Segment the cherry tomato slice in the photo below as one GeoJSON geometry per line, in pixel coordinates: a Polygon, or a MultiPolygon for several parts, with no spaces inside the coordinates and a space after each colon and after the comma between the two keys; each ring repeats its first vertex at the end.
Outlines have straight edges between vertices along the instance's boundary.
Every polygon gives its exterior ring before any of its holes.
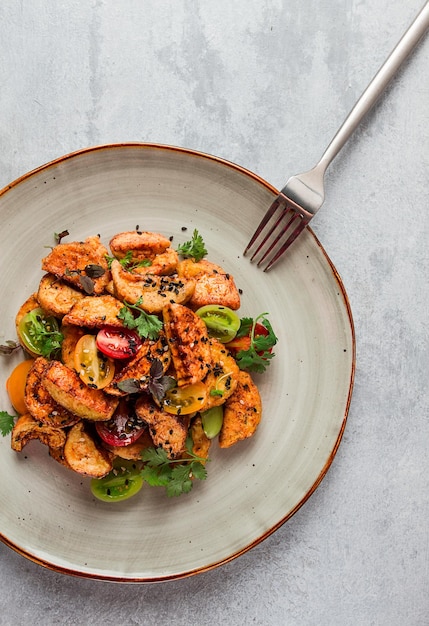
{"type": "Polygon", "coordinates": [[[187,415],[199,411],[205,404],[207,396],[207,388],[201,381],[193,384],[182,387],[175,387],[167,391],[163,400],[163,410],[169,413],[177,415],[187,415]]]}
{"type": "Polygon", "coordinates": [[[222,427],[223,423],[223,406],[217,406],[209,409],[200,413],[201,416],[202,424],[204,432],[208,439],[212,439],[218,435],[222,427]]]}
{"type": "Polygon", "coordinates": [[[196,313],[205,323],[207,327],[209,335],[217,339],[222,343],[226,343],[234,339],[240,326],[240,319],[236,313],[228,307],[215,305],[207,305],[198,309],[196,313]]]}
{"type": "Polygon", "coordinates": [[[104,327],[98,333],[96,339],[97,348],[105,355],[112,359],[127,359],[133,357],[137,352],[142,344],[142,340],[136,331],[130,329],[110,327],[104,327]]]}
{"type": "Polygon", "coordinates": [[[87,386],[98,389],[102,389],[108,385],[112,380],[114,376],[115,370],[114,362],[97,350],[95,335],[88,335],[81,336],[76,345],[74,353],[74,362],[75,368],[81,379],[87,386]]]}
{"type": "Polygon", "coordinates": [[[108,475],[100,479],[92,479],[90,483],[92,494],[98,499],[105,502],[114,502],[126,500],[138,493],[142,487],[143,481],[139,468],[135,463],[121,459],[114,460],[114,468],[108,475]]]}
{"type": "Polygon", "coordinates": [[[108,444],[114,446],[126,446],[133,443],[143,434],[145,427],[143,423],[130,409],[128,402],[122,399],[111,419],[105,422],[96,422],[95,426],[98,434],[103,441],[108,444]]]}
{"type": "Polygon", "coordinates": [[[56,351],[60,349],[63,337],[59,330],[59,325],[56,318],[47,314],[42,308],[36,308],[24,315],[18,326],[18,333],[21,343],[32,356],[37,356],[41,355],[47,357],[51,356],[56,351]]]}
{"type": "Polygon", "coordinates": [[[34,362],[34,359],[27,359],[16,366],[7,380],[6,387],[10,401],[12,405],[19,415],[27,414],[27,409],[24,398],[25,398],[25,386],[28,373],[34,362]]]}

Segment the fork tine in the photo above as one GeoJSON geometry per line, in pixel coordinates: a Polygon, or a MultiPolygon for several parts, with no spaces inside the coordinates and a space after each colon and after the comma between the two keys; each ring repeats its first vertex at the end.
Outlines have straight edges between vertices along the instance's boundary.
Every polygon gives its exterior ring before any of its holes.
{"type": "Polygon", "coordinates": [[[266,234],[249,260],[253,261],[265,244],[273,235],[278,228],[281,223],[289,218],[291,213],[292,213],[290,209],[282,206],[283,209],[279,216],[278,216],[276,220],[269,230],[268,229],[266,234]]]}
{"type": "Polygon", "coordinates": [[[249,250],[254,244],[266,225],[268,223],[282,203],[278,196],[273,202],[261,221],[254,233],[247,246],[245,249],[243,254],[246,255],[249,250]]]}
{"type": "Polygon", "coordinates": [[[296,218],[301,219],[294,229],[289,235],[286,240],[281,246],[270,260],[263,270],[264,272],[268,271],[271,267],[283,254],[292,244],[307,225],[308,221],[300,215],[296,215],[293,219],[286,227],[271,246],[262,259],[261,258],[257,265],[259,266],[269,253],[274,247],[281,237],[289,228],[289,227],[296,218]]]}
{"type": "MultiPolygon", "coordinates": [[[[262,256],[256,265],[260,266],[267,257],[276,247],[279,242],[286,233],[294,224],[300,217],[298,214],[291,209],[288,209],[286,213],[289,219],[283,221],[283,215],[278,221],[277,226],[279,222],[284,222],[280,231],[265,250],[262,256]]],[[[273,228],[269,235],[273,234],[273,228]]],[[[267,236],[265,239],[269,238],[267,236]]]]}

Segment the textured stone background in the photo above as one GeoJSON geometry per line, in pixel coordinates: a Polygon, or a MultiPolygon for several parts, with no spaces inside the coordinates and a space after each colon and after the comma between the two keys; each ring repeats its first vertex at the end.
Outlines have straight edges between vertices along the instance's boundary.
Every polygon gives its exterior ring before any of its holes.
{"type": "MultiPolygon", "coordinates": [[[[429,479],[428,327],[429,145],[429,37],[393,82],[387,94],[334,163],[327,178],[327,203],[312,225],[345,282],[353,311],[357,338],[357,361],[355,389],[345,436],[330,471],[314,495],[291,520],[261,545],[226,566],[193,578],[158,585],[132,586],[71,578],[41,568],[0,544],[0,624],[176,625],[240,624],[310,626],[421,626],[429,624],[429,557],[428,553],[429,479]]],[[[36,166],[76,149],[106,142],[145,141],[183,146],[218,155],[250,169],[280,188],[292,173],[313,166],[343,118],[421,6],[420,0],[37,0],[2,0],[0,4],[0,188],[36,166]]]]}

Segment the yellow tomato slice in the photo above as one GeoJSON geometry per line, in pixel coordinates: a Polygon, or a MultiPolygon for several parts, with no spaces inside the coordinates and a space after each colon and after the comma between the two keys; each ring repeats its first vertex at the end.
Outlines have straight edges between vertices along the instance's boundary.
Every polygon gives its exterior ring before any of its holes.
{"type": "Polygon", "coordinates": [[[97,349],[95,336],[88,334],[82,336],[77,343],[74,352],[74,362],[75,368],[81,379],[87,386],[98,389],[102,389],[110,384],[114,376],[115,370],[115,366],[113,360],[105,356],[97,349]]]}
{"type": "Polygon", "coordinates": [[[175,387],[166,392],[163,402],[163,408],[166,412],[177,415],[186,415],[200,410],[206,402],[207,396],[207,388],[201,381],[193,384],[182,387],[175,387]]]}
{"type": "Polygon", "coordinates": [[[34,359],[27,359],[16,366],[7,380],[6,387],[10,401],[17,413],[22,415],[28,412],[25,404],[25,388],[27,376],[30,369],[34,362],[34,359]]]}

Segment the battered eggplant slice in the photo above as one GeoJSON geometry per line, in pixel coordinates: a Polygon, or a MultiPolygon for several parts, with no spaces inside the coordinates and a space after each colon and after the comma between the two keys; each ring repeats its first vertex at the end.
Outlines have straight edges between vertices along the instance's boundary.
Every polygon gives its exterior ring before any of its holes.
{"type": "Polygon", "coordinates": [[[240,306],[240,295],[232,276],[224,271],[222,267],[214,264],[204,259],[198,262],[188,259],[179,263],[178,270],[178,276],[185,278],[195,278],[196,282],[194,292],[189,302],[189,306],[195,310],[206,305],[219,305],[228,307],[236,311],[240,306]]]}
{"type": "Polygon", "coordinates": [[[33,418],[39,422],[46,424],[55,428],[62,428],[75,424],[80,418],[69,411],[54,400],[42,383],[43,376],[50,362],[43,357],[38,357],[34,362],[27,376],[25,388],[25,403],[28,411],[33,418]]]}
{"type": "Polygon", "coordinates": [[[101,328],[105,326],[119,327],[123,327],[123,323],[117,318],[123,306],[122,302],[111,295],[102,295],[97,297],[91,296],[83,297],[80,301],[75,303],[67,315],[63,319],[64,324],[80,326],[88,328],[101,328]]]}
{"type": "Polygon", "coordinates": [[[206,326],[202,319],[191,310],[183,305],[170,303],[164,307],[163,312],[165,334],[170,348],[178,386],[183,386],[195,383],[204,379],[210,369],[211,361],[211,354],[208,335],[206,326]]]}
{"type": "Polygon", "coordinates": [[[183,420],[178,416],[167,413],[156,406],[154,404],[149,396],[144,395],[139,398],[136,404],[136,415],[148,424],[149,432],[155,446],[161,446],[165,451],[170,459],[173,459],[181,456],[185,450],[186,441],[188,429],[188,423],[185,424],[183,420]]]}
{"type": "Polygon", "coordinates": [[[61,359],[64,364],[71,369],[75,369],[75,364],[74,355],[76,346],[80,338],[88,332],[82,327],[71,325],[65,325],[63,322],[61,329],[63,336],[63,340],[61,346],[61,359]]]}
{"type": "Polygon", "coordinates": [[[67,314],[75,303],[84,297],[83,293],[75,289],[52,274],[46,274],[40,281],[37,297],[41,307],[49,314],[61,318],[67,314]]]}
{"type": "Polygon", "coordinates": [[[122,391],[118,385],[127,380],[136,380],[141,382],[143,386],[150,374],[150,370],[154,360],[159,360],[162,365],[163,374],[165,373],[170,365],[171,355],[166,338],[164,333],[160,333],[158,340],[155,341],[146,339],[139,349],[136,355],[131,359],[127,363],[114,377],[111,383],[103,389],[105,392],[116,396],[126,396],[127,392],[122,391]]]}
{"type": "Polygon", "coordinates": [[[92,236],[80,242],[61,243],[54,247],[51,253],[46,257],[42,259],[42,270],[62,279],[85,293],[89,293],[89,286],[93,285],[90,294],[101,295],[110,279],[107,260],[108,251],[97,236],[92,236]]]}
{"type": "Polygon", "coordinates": [[[65,365],[58,361],[51,361],[48,365],[42,378],[42,383],[54,400],[72,413],[84,419],[95,421],[106,421],[111,418],[118,404],[118,399],[112,396],[107,395],[101,390],[88,387],[81,380],[76,372],[65,365]]]}
{"type": "Polygon", "coordinates": [[[210,370],[203,382],[206,386],[208,390],[206,403],[201,410],[204,411],[214,407],[222,405],[234,392],[238,383],[240,370],[235,360],[230,353],[221,342],[214,338],[210,338],[210,351],[211,357],[210,370]]]}
{"type": "Polygon", "coordinates": [[[110,241],[109,245],[113,255],[118,259],[122,259],[131,253],[131,259],[138,261],[151,260],[156,256],[166,251],[171,245],[170,240],[159,233],[135,230],[133,231],[128,231],[116,234],[110,241]]]}
{"type": "Polygon", "coordinates": [[[219,446],[222,448],[227,448],[242,440],[250,437],[254,434],[261,419],[262,411],[262,404],[258,389],[247,372],[240,371],[237,387],[234,393],[226,402],[224,406],[224,415],[223,424],[219,436],[219,446]]]}
{"type": "Polygon", "coordinates": [[[11,446],[13,450],[20,452],[25,445],[31,440],[38,439],[45,445],[49,446],[49,448],[56,449],[64,447],[66,436],[64,429],[52,427],[37,421],[27,413],[19,418],[12,429],[11,446]]]}
{"type": "Polygon", "coordinates": [[[160,276],[153,274],[147,274],[143,276],[129,272],[123,269],[119,261],[114,260],[111,265],[111,270],[114,292],[117,298],[132,304],[136,304],[142,297],[142,303],[138,305],[145,311],[149,313],[160,313],[166,304],[170,302],[185,303],[190,299],[194,291],[195,283],[193,279],[178,278],[177,276],[160,276]]]}
{"type": "Polygon", "coordinates": [[[78,473],[95,478],[101,478],[109,473],[113,467],[111,457],[108,451],[103,449],[97,445],[94,439],[89,433],[85,426],[85,422],[81,421],[72,427],[68,433],[64,446],[63,454],[68,467],[78,473]]]}

